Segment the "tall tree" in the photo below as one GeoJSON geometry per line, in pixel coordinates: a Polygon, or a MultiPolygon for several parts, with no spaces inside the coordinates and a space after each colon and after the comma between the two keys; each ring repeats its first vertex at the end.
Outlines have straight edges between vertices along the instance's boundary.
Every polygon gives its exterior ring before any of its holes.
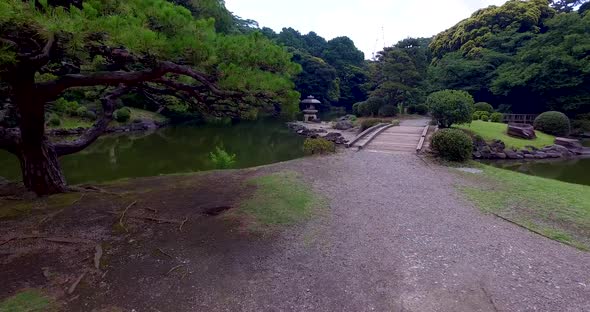
{"type": "Polygon", "coordinates": [[[0,52],[1,102],[10,104],[16,111],[16,128],[0,127],[0,147],[16,155],[20,161],[24,186],[40,195],[66,191],[66,184],[58,162],[59,156],[75,153],[92,144],[105,130],[113,117],[113,111],[118,99],[132,90],[142,90],[172,96],[209,113],[237,117],[250,115],[260,109],[268,109],[281,104],[283,112],[295,112],[299,98],[291,79],[299,71],[299,67],[290,61],[291,55],[259,34],[222,36],[216,34],[213,20],[196,20],[188,10],[163,0],[85,1],[83,6],[68,5],[77,1],[24,2],[19,0],[0,1],[0,52]],[[51,142],[45,134],[45,106],[68,89],[98,86],[105,86],[101,96],[102,112],[95,124],[74,141],[51,142]],[[65,2],[67,7],[53,6],[65,2]]]}

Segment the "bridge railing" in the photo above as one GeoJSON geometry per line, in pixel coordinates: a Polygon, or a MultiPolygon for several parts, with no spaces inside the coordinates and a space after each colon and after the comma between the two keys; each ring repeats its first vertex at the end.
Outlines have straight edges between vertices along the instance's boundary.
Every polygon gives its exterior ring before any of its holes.
{"type": "Polygon", "coordinates": [[[503,117],[503,122],[506,123],[516,123],[533,124],[534,121],[538,115],[534,114],[504,114],[503,117]]]}

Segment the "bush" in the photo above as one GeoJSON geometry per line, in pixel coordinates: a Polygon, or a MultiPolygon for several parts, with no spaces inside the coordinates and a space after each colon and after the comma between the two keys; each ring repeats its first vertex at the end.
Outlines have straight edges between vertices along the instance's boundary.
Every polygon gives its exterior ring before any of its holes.
{"type": "Polygon", "coordinates": [[[379,108],[378,113],[379,116],[384,117],[392,117],[397,115],[398,113],[398,108],[395,106],[387,104],[379,108]]]}
{"type": "Polygon", "coordinates": [[[437,121],[440,128],[447,128],[456,123],[467,123],[471,122],[473,110],[473,97],[464,91],[452,90],[444,90],[442,91],[435,92],[429,95],[426,102],[433,116],[437,121]]]}
{"type": "Polygon", "coordinates": [[[534,122],[534,128],[545,133],[558,136],[565,136],[569,135],[570,131],[570,121],[568,117],[564,114],[560,112],[554,111],[549,111],[544,113],[543,113],[536,118],[534,122]]]}
{"type": "Polygon", "coordinates": [[[472,120],[483,120],[487,121],[489,118],[488,112],[484,111],[477,111],[472,114],[472,120]]]}
{"type": "Polygon", "coordinates": [[[590,132],[590,120],[584,119],[578,119],[580,120],[576,120],[572,121],[572,132],[579,134],[587,132],[590,132]]]}
{"type": "Polygon", "coordinates": [[[462,162],[472,158],[473,142],[469,135],[462,131],[457,129],[441,129],[432,136],[432,140],[431,142],[433,150],[442,158],[451,161],[458,161],[462,162]]]}
{"type": "Polygon", "coordinates": [[[420,115],[426,115],[428,112],[428,106],[424,104],[420,104],[415,106],[415,113],[419,114],[420,115]]]}
{"type": "Polygon", "coordinates": [[[126,122],[130,119],[131,115],[131,112],[129,108],[125,107],[122,108],[118,109],[114,112],[114,114],[115,120],[122,123],[126,122]]]}
{"type": "Polygon", "coordinates": [[[494,110],[493,106],[486,102],[477,102],[479,103],[475,103],[474,106],[475,111],[484,111],[490,113],[490,114],[494,112],[494,110]]]}
{"type": "Polygon", "coordinates": [[[410,114],[416,114],[416,105],[409,105],[407,108],[407,113],[410,114]]]}
{"type": "Polygon", "coordinates": [[[48,124],[53,127],[57,127],[61,125],[61,121],[57,115],[53,114],[54,115],[51,115],[49,119],[48,124]]]}
{"type": "Polygon", "coordinates": [[[486,121],[489,121],[490,117],[488,113],[486,112],[482,112],[480,115],[480,120],[488,122],[486,121]]]}
{"type": "Polygon", "coordinates": [[[88,109],[84,106],[79,106],[81,107],[78,107],[73,115],[75,116],[82,117],[86,117],[87,113],[88,113],[88,109]]]}
{"type": "Polygon", "coordinates": [[[352,112],[354,115],[359,116],[359,106],[363,103],[361,102],[357,102],[352,105],[352,112]]]}
{"type": "Polygon", "coordinates": [[[54,100],[53,106],[54,110],[61,113],[71,115],[75,115],[77,110],[80,106],[77,101],[69,101],[63,98],[60,98],[55,101],[54,100]]]}
{"type": "Polygon", "coordinates": [[[213,152],[210,152],[209,157],[211,161],[215,166],[215,168],[220,169],[226,169],[230,168],[235,164],[236,160],[236,155],[234,154],[230,154],[225,150],[221,147],[217,146],[213,152]]]}
{"type": "Polygon", "coordinates": [[[494,113],[490,116],[490,121],[492,122],[499,123],[503,122],[503,114],[498,112],[494,113]]]}
{"type": "Polygon", "coordinates": [[[304,145],[303,150],[306,155],[310,155],[327,154],[334,153],[336,150],[334,143],[323,138],[309,138],[304,141],[304,145]]]}
{"type": "Polygon", "coordinates": [[[365,119],[361,121],[360,126],[360,130],[363,131],[372,127],[380,123],[387,123],[388,121],[376,118],[371,118],[369,119],[365,119]]]}

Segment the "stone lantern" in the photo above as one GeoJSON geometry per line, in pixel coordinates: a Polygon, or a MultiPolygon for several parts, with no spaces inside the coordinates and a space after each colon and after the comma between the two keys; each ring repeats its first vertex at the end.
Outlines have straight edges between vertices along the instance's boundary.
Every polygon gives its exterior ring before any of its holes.
{"type": "Polygon", "coordinates": [[[300,102],[305,105],[306,108],[302,111],[304,114],[304,122],[314,121],[318,121],[318,119],[317,115],[318,111],[315,106],[317,103],[317,105],[321,104],[321,102],[310,95],[305,99],[300,102]]]}

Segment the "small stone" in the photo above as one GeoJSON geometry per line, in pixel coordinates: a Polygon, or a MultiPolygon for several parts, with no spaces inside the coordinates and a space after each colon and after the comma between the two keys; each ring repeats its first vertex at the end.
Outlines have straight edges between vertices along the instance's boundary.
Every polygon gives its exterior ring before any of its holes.
{"type": "Polygon", "coordinates": [[[501,159],[505,159],[507,158],[507,154],[505,153],[499,152],[501,153],[496,153],[496,156],[501,159]]]}
{"type": "Polygon", "coordinates": [[[528,154],[524,154],[524,158],[527,159],[533,159],[535,158],[534,155],[533,155],[529,153],[528,154]]]}

